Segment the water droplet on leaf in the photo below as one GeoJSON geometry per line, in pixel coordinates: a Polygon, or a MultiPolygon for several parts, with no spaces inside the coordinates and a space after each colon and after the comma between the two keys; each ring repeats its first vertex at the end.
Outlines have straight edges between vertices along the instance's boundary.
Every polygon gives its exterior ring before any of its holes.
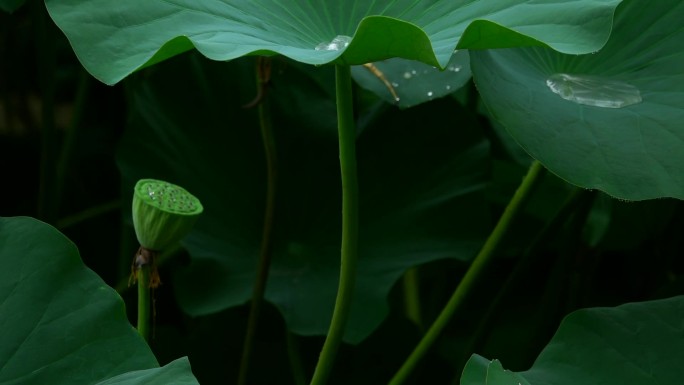
{"type": "Polygon", "coordinates": [[[545,81],[550,90],[562,98],[579,104],[605,108],[621,108],[642,102],[642,99],[638,88],[625,82],[591,75],[574,75],[560,73],[552,75],[545,81]]]}
{"type": "Polygon", "coordinates": [[[318,44],[315,48],[315,50],[332,51],[338,51],[347,47],[352,39],[351,37],[343,35],[337,35],[333,40],[329,42],[325,42],[318,44]]]}

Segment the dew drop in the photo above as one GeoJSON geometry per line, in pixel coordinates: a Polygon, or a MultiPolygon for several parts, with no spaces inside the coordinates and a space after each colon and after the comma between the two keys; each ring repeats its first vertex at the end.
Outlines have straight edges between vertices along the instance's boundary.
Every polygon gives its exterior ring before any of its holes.
{"type": "Polygon", "coordinates": [[[318,44],[315,48],[315,50],[321,51],[338,51],[347,47],[352,39],[351,37],[343,35],[337,35],[333,40],[329,42],[325,42],[318,44]]]}
{"type": "Polygon", "coordinates": [[[417,71],[416,70],[412,70],[411,73],[412,75],[416,75],[417,73],[417,71]]]}
{"type": "Polygon", "coordinates": [[[572,75],[561,73],[551,75],[546,81],[546,84],[550,90],[562,98],[579,104],[605,108],[621,108],[642,102],[642,99],[638,88],[630,84],[624,82],[591,75],[572,75]]]}
{"type": "Polygon", "coordinates": [[[392,82],[391,85],[396,88],[399,87],[399,84],[395,82],[392,82]]]}
{"type": "Polygon", "coordinates": [[[451,86],[450,85],[446,85],[446,90],[450,90],[451,88],[451,86]]]}
{"type": "Polygon", "coordinates": [[[461,67],[459,66],[450,66],[446,69],[452,72],[459,72],[461,69],[461,67]]]}
{"type": "Polygon", "coordinates": [[[395,102],[399,102],[400,101],[400,97],[395,97],[395,102]]]}
{"type": "Polygon", "coordinates": [[[411,73],[407,71],[407,73],[406,71],[403,75],[403,76],[405,79],[409,79],[413,76],[412,75],[411,73]]]}
{"type": "Polygon", "coordinates": [[[433,93],[434,92],[431,91],[427,92],[427,96],[430,97],[434,96],[433,95],[433,93]]]}

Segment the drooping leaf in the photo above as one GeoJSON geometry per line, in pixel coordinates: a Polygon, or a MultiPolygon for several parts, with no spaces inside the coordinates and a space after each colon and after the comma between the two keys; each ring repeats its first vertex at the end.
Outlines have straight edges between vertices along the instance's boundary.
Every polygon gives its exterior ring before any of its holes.
{"type": "MultiPolygon", "coordinates": [[[[193,71],[183,62],[197,57],[183,58],[167,68],[162,67],[135,91],[136,117],[120,148],[119,163],[127,186],[142,177],[162,178],[185,186],[204,202],[205,211],[185,243],[192,256],[191,265],[176,273],[175,292],[180,305],[191,315],[209,314],[246,302],[251,296],[260,244],[266,176],[256,112],[239,107],[251,97],[250,60],[219,64],[197,59],[193,71]],[[179,73],[186,74],[178,84],[171,84],[179,73]]],[[[388,310],[385,298],[395,280],[409,267],[439,258],[471,259],[487,232],[488,217],[484,198],[477,194],[483,188],[488,168],[488,146],[474,120],[453,101],[446,100],[412,111],[400,112],[393,107],[380,114],[363,131],[357,144],[361,194],[361,255],[356,293],[346,340],[356,343],[369,334],[384,318],[388,310]]],[[[338,281],[341,208],[339,165],[334,102],[328,91],[289,64],[280,67],[275,62],[270,97],[278,155],[278,172],[274,256],[265,298],[278,306],[291,330],[301,334],[325,334],[329,325],[338,281]]]]}
{"type": "MultiPolygon", "coordinates": [[[[127,321],[122,299],[94,273],[83,265],[75,245],[51,226],[30,218],[19,217],[15,218],[0,218],[0,364],[0,384],[93,384],[127,372],[158,367],[157,362],[148,346],[127,321]]],[[[180,370],[186,378],[192,377],[189,367],[180,370]]],[[[193,382],[166,381],[167,384],[188,384],[193,382]]],[[[137,379],[139,375],[131,373],[126,378],[137,379]]],[[[147,383],[130,381],[125,384],[147,383]]]]}
{"type": "Polygon", "coordinates": [[[403,108],[407,108],[438,98],[443,97],[456,91],[466,84],[471,77],[468,50],[460,50],[455,53],[447,64],[444,70],[420,62],[396,58],[373,63],[373,67],[363,66],[356,66],[352,68],[352,74],[356,82],[365,88],[373,92],[388,102],[403,108]]]}
{"type": "Polygon", "coordinates": [[[625,1],[617,10],[614,30],[607,45],[598,53],[584,56],[565,55],[542,48],[525,48],[471,52],[474,77],[483,98],[493,114],[526,150],[553,172],[575,185],[604,191],[613,196],[630,200],[640,200],[661,197],[684,198],[684,122],[684,91],[681,86],[684,81],[684,50],[681,43],[684,38],[684,2],[668,0],[653,4],[637,1],[625,1]]]}
{"type": "Polygon", "coordinates": [[[534,4],[513,0],[491,2],[438,0],[427,2],[357,0],[353,2],[325,1],[314,4],[307,1],[242,0],[238,1],[150,0],[143,2],[132,0],[111,1],[103,0],[47,0],[46,4],[52,17],[69,39],[78,57],[89,72],[105,83],[114,84],[140,67],[155,63],[195,47],[209,59],[224,61],[251,54],[281,54],[298,61],[310,64],[322,64],[334,61],[354,65],[397,57],[421,61],[434,66],[445,67],[455,48],[474,49],[539,45],[546,45],[565,53],[576,54],[596,51],[604,44],[610,31],[613,10],[621,0],[606,0],[538,1],[534,4]]]}
{"type": "Polygon", "coordinates": [[[490,362],[476,355],[472,357],[464,370],[461,385],[505,385],[521,383],[553,385],[595,384],[618,385],[665,384],[679,383],[684,373],[679,359],[684,348],[684,296],[661,300],[627,304],[612,308],[596,308],[579,310],[565,317],[556,334],[539,356],[530,370],[518,373],[504,372],[497,360],[490,362]],[[491,375],[495,371],[496,377],[482,377],[485,373],[491,375]]]}

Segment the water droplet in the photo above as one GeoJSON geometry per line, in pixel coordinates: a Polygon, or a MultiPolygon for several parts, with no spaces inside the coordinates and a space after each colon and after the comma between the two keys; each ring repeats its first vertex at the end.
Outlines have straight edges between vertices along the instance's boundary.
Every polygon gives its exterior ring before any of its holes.
{"type": "Polygon", "coordinates": [[[433,92],[432,91],[428,91],[427,94],[428,97],[432,97],[433,96],[433,92]]]}
{"type": "Polygon", "coordinates": [[[343,35],[337,35],[332,41],[327,43],[325,42],[318,44],[315,48],[315,50],[332,51],[338,51],[347,47],[352,39],[351,37],[343,35]]]}
{"type": "Polygon", "coordinates": [[[395,82],[392,82],[391,85],[396,88],[399,87],[399,84],[395,82]]]}
{"type": "Polygon", "coordinates": [[[451,88],[451,86],[450,85],[446,85],[446,90],[450,90],[451,88]]]}
{"type": "Polygon", "coordinates": [[[396,96],[398,97],[395,97],[395,102],[399,102],[400,101],[400,97],[396,96]]]}
{"type": "Polygon", "coordinates": [[[452,72],[459,72],[461,69],[461,67],[459,66],[450,66],[446,69],[452,72]]]}
{"type": "Polygon", "coordinates": [[[416,70],[412,70],[411,73],[412,75],[416,75],[417,73],[417,71],[416,70]]]}
{"type": "Polygon", "coordinates": [[[624,82],[591,75],[572,75],[561,73],[550,75],[550,77],[545,81],[550,90],[564,99],[580,104],[605,108],[620,108],[640,103],[642,100],[639,89],[634,86],[624,82]]]}
{"type": "Polygon", "coordinates": [[[409,72],[405,72],[403,75],[404,78],[406,79],[410,79],[412,76],[413,75],[409,72]]]}

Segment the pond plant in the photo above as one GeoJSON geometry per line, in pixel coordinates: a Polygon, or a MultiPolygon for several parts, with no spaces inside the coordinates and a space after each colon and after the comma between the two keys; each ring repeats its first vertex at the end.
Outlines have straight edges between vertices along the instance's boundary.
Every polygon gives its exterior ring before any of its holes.
{"type": "MultiPolygon", "coordinates": [[[[123,235],[135,230],[140,249],[122,240],[120,247],[139,282],[138,333],[129,325],[121,297],[81,261],[76,246],[56,229],[59,206],[70,188],[64,184],[79,119],[61,145],[62,159],[50,177],[50,155],[44,156],[39,208],[41,221],[27,217],[0,217],[0,384],[38,383],[101,384],[191,384],[195,383],[370,384],[675,384],[684,374],[684,305],[681,256],[684,206],[684,3],[676,0],[456,1],[146,0],[46,0],[44,6],[88,74],[106,85],[122,84],[127,129],[117,144],[116,161],[121,178],[123,235]],[[645,294],[606,299],[595,293],[631,264],[645,294]],[[643,254],[646,250],[660,257],[647,268],[659,280],[643,277],[649,258],[611,262],[606,273],[599,256],[643,254]],[[156,313],[174,311],[181,325],[155,331],[156,313]],[[156,300],[174,303],[157,307],[148,289],[160,286],[156,266],[169,271],[156,300]],[[509,352],[506,357],[483,357],[498,350],[509,352]]],[[[45,18],[42,2],[0,1],[0,9],[9,12],[26,8],[45,18]]],[[[37,28],[38,46],[45,50],[51,36],[37,28]]],[[[88,90],[84,85],[74,109],[82,112],[88,90]]],[[[91,210],[73,220],[88,222],[103,210],[91,210]]],[[[45,154],[52,145],[47,128],[42,137],[45,154]]],[[[43,106],[55,91],[45,85],[43,106]]],[[[126,276],[117,290],[126,297],[126,276]]]]}

